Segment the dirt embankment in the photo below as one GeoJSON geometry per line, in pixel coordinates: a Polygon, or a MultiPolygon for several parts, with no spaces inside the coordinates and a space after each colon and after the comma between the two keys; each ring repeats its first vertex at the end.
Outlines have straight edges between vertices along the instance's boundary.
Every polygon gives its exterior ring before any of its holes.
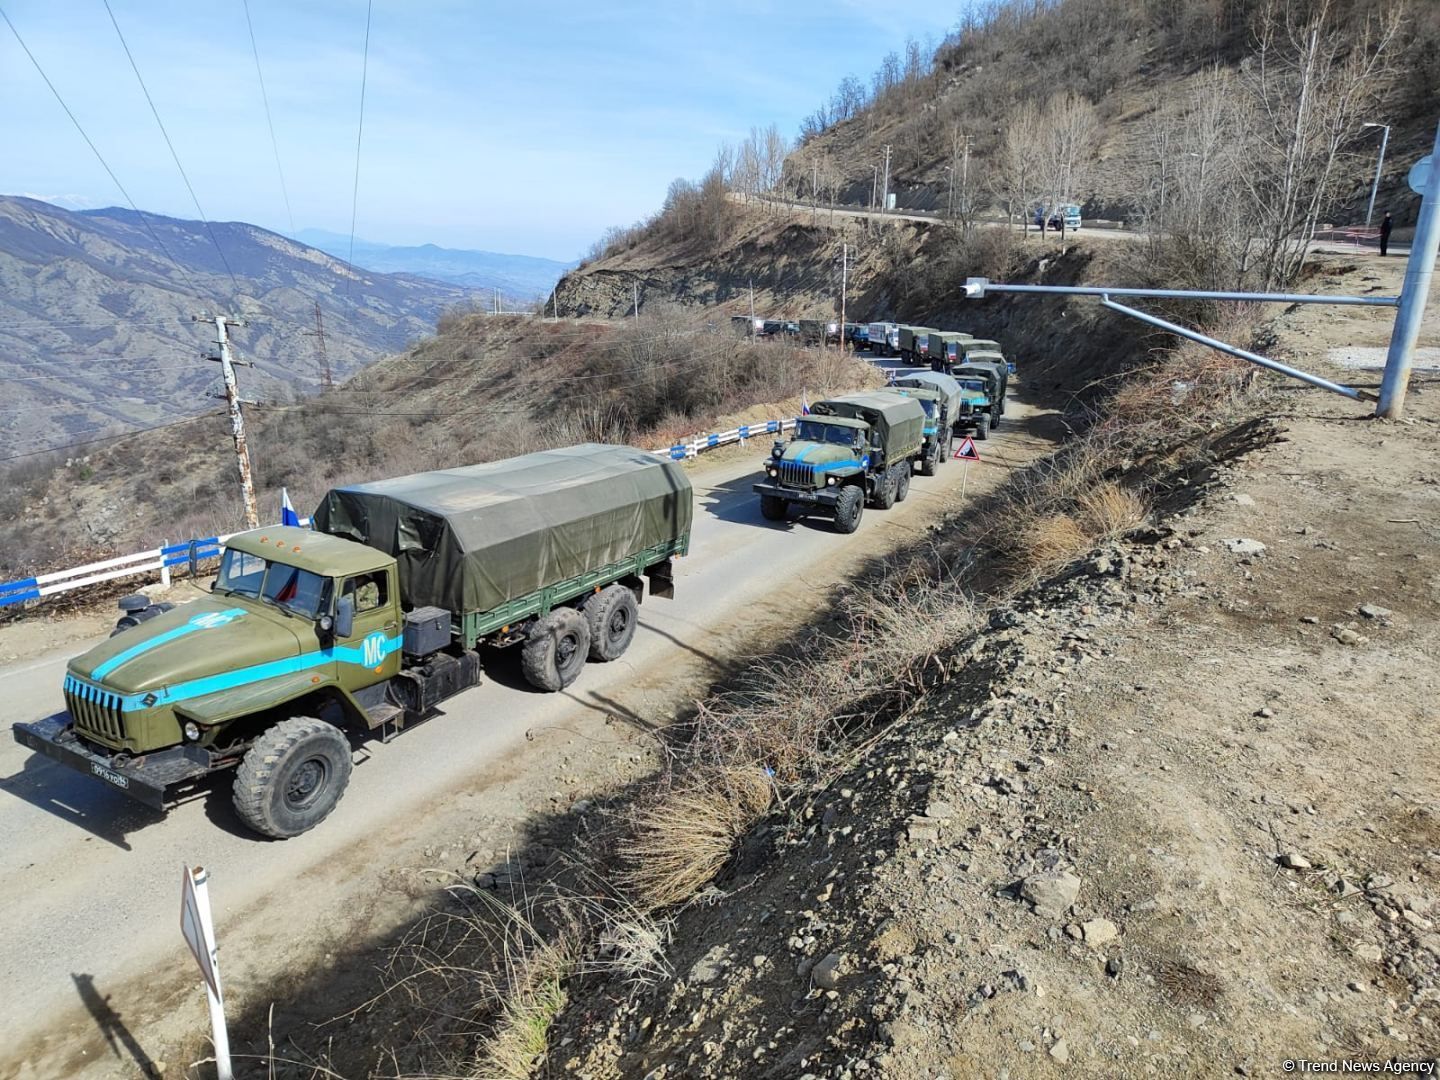
{"type": "MultiPolygon", "coordinates": [[[[544,1075],[799,1077],[1265,1075],[1291,1060],[1433,1060],[1440,1038],[1440,805],[1435,797],[1440,585],[1435,522],[1440,521],[1440,398],[1419,379],[1405,424],[1365,421],[1363,407],[1288,383],[1246,400],[1191,467],[1159,477],[1155,518],[1010,599],[933,661],[945,673],[905,714],[861,748],[840,775],[797,794],[753,831],[718,881],[677,916],[666,960],[672,973],[641,994],[599,980],[575,989],[551,1039],[544,1075]]],[[[1276,319],[1277,344],[1306,366],[1324,368],[1327,350],[1380,337],[1382,321],[1312,309],[1276,319]]],[[[1396,284],[1398,268],[1328,266],[1338,285],[1396,284]]]]}

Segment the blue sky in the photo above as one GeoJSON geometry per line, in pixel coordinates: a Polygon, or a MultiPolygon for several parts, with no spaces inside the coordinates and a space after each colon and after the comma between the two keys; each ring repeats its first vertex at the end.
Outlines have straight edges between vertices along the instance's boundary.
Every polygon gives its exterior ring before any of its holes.
{"type": "MultiPolygon", "coordinates": [[[[902,48],[906,36],[941,38],[954,25],[964,0],[928,4],[917,0],[759,0],[585,3],[532,1],[503,7],[459,0],[374,0],[356,233],[367,239],[398,244],[425,242],[572,259],[609,225],[630,223],[655,209],[673,177],[701,175],[719,142],[773,121],[789,136],[846,73],[867,79],[886,50],[902,48]]],[[[207,216],[289,231],[241,0],[109,0],[207,216]]],[[[365,10],[365,0],[249,0],[295,226],[349,233],[365,10]]],[[[193,219],[195,211],[100,0],[0,0],[2,7],[140,208],[193,219]]],[[[41,81],[7,27],[0,25],[0,190],[84,208],[124,202],[41,81]]]]}

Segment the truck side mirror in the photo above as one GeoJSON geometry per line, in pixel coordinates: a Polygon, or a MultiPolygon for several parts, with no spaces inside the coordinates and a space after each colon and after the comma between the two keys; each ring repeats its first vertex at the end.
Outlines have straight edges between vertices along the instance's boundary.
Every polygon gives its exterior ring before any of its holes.
{"type": "Polygon", "coordinates": [[[334,626],[335,636],[342,639],[347,639],[354,633],[355,601],[352,595],[343,596],[338,600],[334,626]]]}

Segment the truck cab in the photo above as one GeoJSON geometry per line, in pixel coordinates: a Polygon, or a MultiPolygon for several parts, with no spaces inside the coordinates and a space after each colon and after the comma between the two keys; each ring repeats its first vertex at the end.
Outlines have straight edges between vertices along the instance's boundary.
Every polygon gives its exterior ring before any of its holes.
{"type": "Polygon", "coordinates": [[[924,444],[925,411],[917,400],[886,391],[848,395],[815,403],[809,416],[798,418],[789,444],[778,439],[762,467],[766,477],[753,486],[761,498],[761,514],[767,521],[785,521],[792,506],[833,518],[837,532],[855,532],[866,503],[884,510],[907,497],[913,461],[920,461],[924,444]]]}

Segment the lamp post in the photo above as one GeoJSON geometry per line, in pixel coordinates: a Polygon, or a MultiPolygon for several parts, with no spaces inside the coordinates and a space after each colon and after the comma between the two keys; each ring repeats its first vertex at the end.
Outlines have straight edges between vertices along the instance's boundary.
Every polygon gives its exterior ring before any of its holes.
{"type": "Polygon", "coordinates": [[[1382,129],[1382,138],[1375,176],[1373,182],[1367,209],[1366,228],[1370,226],[1383,165],[1391,126],[1372,122],[1362,123],[1362,130],[1377,127],[1382,129]]]}

